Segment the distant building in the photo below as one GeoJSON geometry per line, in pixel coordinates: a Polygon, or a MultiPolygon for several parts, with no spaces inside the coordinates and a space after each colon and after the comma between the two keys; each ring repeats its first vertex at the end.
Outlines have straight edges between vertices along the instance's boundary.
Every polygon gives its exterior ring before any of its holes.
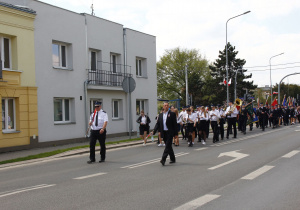
{"type": "Polygon", "coordinates": [[[0,75],[0,101],[2,109],[2,114],[0,138],[0,148],[11,147],[16,146],[33,144],[37,141],[36,137],[38,134],[38,124],[37,91],[35,76],[34,34],[34,21],[37,13],[33,10],[1,2],[0,3],[0,75]]]}
{"type": "Polygon", "coordinates": [[[149,115],[152,121],[150,126],[154,127],[154,118],[157,113],[156,40],[154,36],[123,27],[123,25],[88,14],[80,14],[35,0],[5,0],[14,4],[26,6],[36,12],[36,18],[34,22],[35,66],[35,76],[24,81],[35,79],[37,88],[38,114],[38,132],[35,136],[40,146],[65,143],[70,142],[83,141],[87,127],[89,115],[93,112],[95,101],[102,101],[104,110],[109,114],[109,124],[107,128],[109,135],[127,135],[131,129],[134,133],[138,128],[135,122],[142,109],[149,115]],[[130,94],[123,91],[122,85],[123,79],[131,76],[136,82],[136,89],[130,94]]]}

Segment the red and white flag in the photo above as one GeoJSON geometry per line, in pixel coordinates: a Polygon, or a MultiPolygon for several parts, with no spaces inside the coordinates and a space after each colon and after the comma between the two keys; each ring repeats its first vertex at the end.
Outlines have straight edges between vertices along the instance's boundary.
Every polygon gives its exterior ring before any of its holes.
{"type": "Polygon", "coordinates": [[[230,78],[228,85],[229,87],[231,84],[231,80],[230,78]]]}
{"type": "Polygon", "coordinates": [[[226,82],[225,77],[223,83],[225,85],[227,84],[227,80],[226,82]]]}

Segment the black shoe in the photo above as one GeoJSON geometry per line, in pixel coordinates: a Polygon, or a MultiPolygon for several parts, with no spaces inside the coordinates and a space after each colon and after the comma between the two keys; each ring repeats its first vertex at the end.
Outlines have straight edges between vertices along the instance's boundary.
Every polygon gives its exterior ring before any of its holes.
{"type": "Polygon", "coordinates": [[[171,164],[176,163],[176,160],[172,161],[168,162],[171,164]]]}
{"type": "Polygon", "coordinates": [[[191,142],[190,147],[193,147],[193,144],[191,142]]]}
{"type": "Polygon", "coordinates": [[[245,136],[246,133],[247,132],[243,132],[245,136]]]}
{"type": "Polygon", "coordinates": [[[95,163],[95,160],[90,160],[86,162],[89,164],[95,163]]]}
{"type": "Polygon", "coordinates": [[[223,138],[220,139],[223,140],[223,138]]]}
{"type": "Polygon", "coordinates": [[[232,138],[238,138],[236,136],[232,138]]]}
{"type": "Polygon", "coordinates": [[[99,163],[105,162],[105,160],[100,160],[99,163]]]}
{"type": "Polygon", "coordinates": [[[161,160],[160,159],[160,163],[164,166],[165,165],[165,161],[161,160]]]}
{"type": "Polygon", "coordinates": [[[226,135],[226,139],[229,139],[228,135],[227,137],[226,135]]]}

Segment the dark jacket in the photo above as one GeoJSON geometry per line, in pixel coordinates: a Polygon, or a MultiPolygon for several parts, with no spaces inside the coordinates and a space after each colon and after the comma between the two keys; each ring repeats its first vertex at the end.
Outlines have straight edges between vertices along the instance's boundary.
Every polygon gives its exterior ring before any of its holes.
{"type": "MultiPolygon", "coordinates": [[[[145,114],[146,120],[146,124],[148,127],[151,122],[150,118],[146,115],[145,114]]],[[[139,116],[139,117],[136,122],[139,123],[141,123],[142,116],[139,116]]]]}
{"type": "MultiPolygon", "coordinates": [[[[168,127],[168,132],[173,136],[179,135],[178,134],[177,127],[177,123],[176,114],[174,112],[168,111],[166,123],[167,129],[168,127]]],[[[161,137],[163,138],[163,132],[161,131],[164,131],[163,122],[163,113],[160,113],[155,127],[153,133],[154,135],[158,129],[161,133],[161,137]]]]}

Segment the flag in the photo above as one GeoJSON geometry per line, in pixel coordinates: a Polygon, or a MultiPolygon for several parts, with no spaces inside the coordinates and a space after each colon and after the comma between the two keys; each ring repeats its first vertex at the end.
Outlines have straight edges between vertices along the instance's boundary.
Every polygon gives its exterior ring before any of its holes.
{"type": "Polygon", "coordinates": [[[285,94],[284,97],[282,104],[284,106],[286,106],[287,101],[286,96],[285,94]]]}
{"type": "Polygon", "coordinates": [[[230,78],[228,85],[229,87],[231,84],[231,80],[230,78]]]}
{"type": "Polygon", "coordinates": [[[245,108],[247,110],[248,110],[250,117],[249,119],[248,117],[247,124],[248,125],[252,123],[253,123],[253,103],[250,103],[246,105],[245,108]]]}
{"type": "Polygon", "coordinates": [[[288,106],[291,106],[291,99],[289,95],[288,100],[288,106]]]}
{"type": "Polygon", "coordinates": [[[276,98],[275,98],[272,103],[271,105],[274,107],[276,105],[278,105],[278,102],[276,98]]]}
{"type": "Polygon", "coordinates": [[[261,104],[259,102],[259,96],[257,99],[257,105],[261,104]]]}
{"type": "Polygon", "coordinates": [[[225,85],[227,84],[227,80],[226,82],[225,77],[223,83],[225,85]]]}
{"type": "Polygon", "coordinates": [[[278,92],[273,92],[273,96],[274,95],[278,94],[278,92]]]}
{"type": "Polygon", "coordinates": [[[269,95],[267,95],[266,103],[264,104],[268,105],[268,101],[269,95]]]}

